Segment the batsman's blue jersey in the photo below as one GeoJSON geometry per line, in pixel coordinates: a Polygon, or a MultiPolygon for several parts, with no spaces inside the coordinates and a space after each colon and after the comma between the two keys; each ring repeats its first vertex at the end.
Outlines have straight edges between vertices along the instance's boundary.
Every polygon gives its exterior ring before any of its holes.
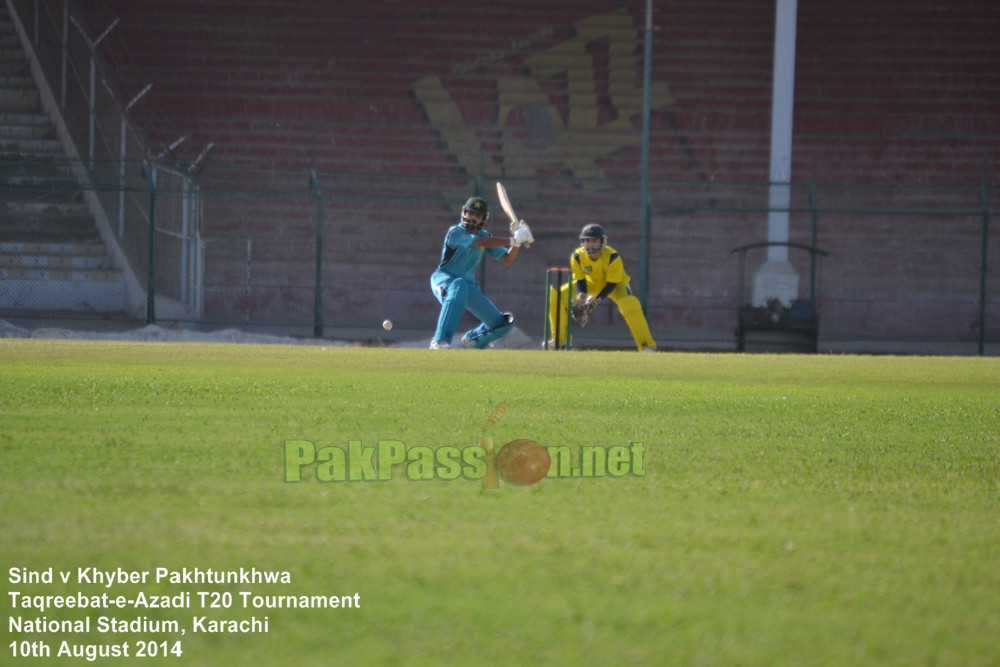
{"type": "Polygon", "coordinates": [[[475,273],[485,253],[489,254],[498,259],[503,258],[508,251],[506,247],[489,248],[473,247],[472,243],[479,237],[487,237],[491,235],[485,230],[481,230],[477,233],[472,233],[468,231],[459,223],[450,228],[445,237],[438,269],[456,277],[460,277],[470,281],[475,281],[475,273]]]}

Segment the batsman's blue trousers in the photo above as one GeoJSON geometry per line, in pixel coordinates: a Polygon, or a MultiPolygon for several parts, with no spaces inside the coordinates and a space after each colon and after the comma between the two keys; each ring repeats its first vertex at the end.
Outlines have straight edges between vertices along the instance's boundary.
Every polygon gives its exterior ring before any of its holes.
{"type": "Polygon", "coordinates": [[[499,310],[482,292],[478,283],[452,275],[443,271],[436,271],[431,277],[431,285],[434,295],[442,305],[433,340],[451,344],[463,312],[467,310],[483,323],[478,329],[489,330],[500,327],[505,323],[504,316],[499,310]]]}

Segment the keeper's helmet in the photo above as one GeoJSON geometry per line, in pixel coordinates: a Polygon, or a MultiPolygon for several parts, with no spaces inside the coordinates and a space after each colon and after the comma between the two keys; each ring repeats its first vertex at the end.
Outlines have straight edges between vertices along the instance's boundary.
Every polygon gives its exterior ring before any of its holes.
{"type": "Polygon", "coordinates": [[[607,234],[605,229],[599,224],[592,223],[585,225],[580,234],[579,239],[588,254],[595,255],[601,252],[607,243],[607,234]],[[599,243],[588,243],[588,240],[592,241],[595,240],[599,243]]]}
{"type": "Polygon", "coordinates": [[[484,198],[478,196],[474,196],[469,198],[463,207],[462,212],[461,221],[466,230],[472,233],[477,233],[486,226],[489,216],[488,204],[484,198]],[[476,213],[482,216],[481,220],[476,221],[469,216],[468,213],[476,213]]]}

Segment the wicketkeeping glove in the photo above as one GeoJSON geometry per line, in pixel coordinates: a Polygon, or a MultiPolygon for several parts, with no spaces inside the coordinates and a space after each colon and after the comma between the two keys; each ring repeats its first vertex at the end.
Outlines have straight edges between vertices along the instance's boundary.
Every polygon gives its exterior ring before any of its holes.
{"type": "Polygon", "coordinates": [[[579,295],[571,304],[571,314],[573,321],[577,323],[581,328],[586,326],[591,314],[600,303],[600,299],[591,295],[579,295]]]}

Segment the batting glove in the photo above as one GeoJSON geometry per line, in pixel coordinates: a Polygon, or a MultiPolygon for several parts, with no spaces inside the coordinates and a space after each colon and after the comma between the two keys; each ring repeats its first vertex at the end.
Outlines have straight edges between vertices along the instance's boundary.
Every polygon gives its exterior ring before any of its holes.
{"type": "Polygon", "coordinates": [[[534,240],[530,229],[524,221],[520,221],[514,231],[512,238],[512,245],[518,247],[522,245],[529,246],[534,240]]]}

